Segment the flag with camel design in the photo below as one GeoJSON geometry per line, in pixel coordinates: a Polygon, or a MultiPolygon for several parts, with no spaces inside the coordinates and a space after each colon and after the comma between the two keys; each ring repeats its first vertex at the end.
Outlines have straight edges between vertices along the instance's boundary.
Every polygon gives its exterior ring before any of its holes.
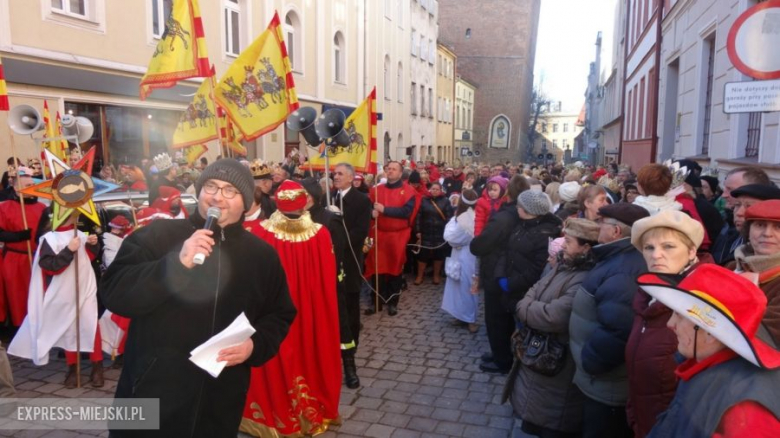
{"type": "Polygon", "coordinates": [[[234,61],[222,78],[214,94],[218,105],[222,107],[242,134],[245,141],[251,141],[274,129],[286,119],[299,105],[294,86],[290,63],[284,42],[278,12],[273,18],[267,29],[234,61]]]}
{"type": "Polygon", "coordinates": [[[211,73],[209,66],[206,44],[200,12],[197,0],[173,0],[172,9],[165,23],[165,30],[158,43],[147,70],[140,84],[140,100],[145,100],[155,88],[169,88],[175,86],[178,81],[194,77],[208,77],[211,73]]]}
{"type": "Polygon", "coordinates": [[[376,101],[376,88],[374,88],[369,95],[346,119],[344,129],[349,136],[350,143],[345,146],[325,147],[324,153],[311,153],[314,148],[309,148],[309,160],[313,170],[324,170],[325,164],[325,153],[327,153],[331,170],[339,163],[350,163],[357,171],[376,174],[377,151],[376,134],[377,124],[376,101]]]}

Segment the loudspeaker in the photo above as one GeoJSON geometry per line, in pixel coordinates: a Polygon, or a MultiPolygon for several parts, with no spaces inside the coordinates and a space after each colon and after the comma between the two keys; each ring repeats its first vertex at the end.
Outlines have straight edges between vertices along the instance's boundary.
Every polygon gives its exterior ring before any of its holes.
{"type": "Polygon", "coordinates": [[[8,124],[12,131],[21,135],[30,135],[40,130],[44,129],[43,119],[37,109],[28,105],[19,105],[10,110],[8,117],[8,124]]]}
{"type": "Polygon", "coordinates": [[[317,114],[315,109],[311,107],[302,107],[291,114],[287,119],[286,124],[288,129],[301,133],[308,144],[312,146],[318,146],[322,141],[315,128],[315,122],[317,118],[317,114]]]}
{"type": "Polygon", "coordinates": [[[83,143],[90,139],[94,132],[94,127],[91,121],[85,117],[80,116],[75,117],[67,113],[62,119],[63,136],[74,136],[78,138],[78,144],[83,143]]]}
{"type": "Polygon", "coordinates": [[[350,144],[350,139],[349,135],[344,129],[346,117],[342,111],[334,108],[326,111],[318,118],[315,124],[316,134],[325,141],[328,146],[346,146],[350,144]]]}

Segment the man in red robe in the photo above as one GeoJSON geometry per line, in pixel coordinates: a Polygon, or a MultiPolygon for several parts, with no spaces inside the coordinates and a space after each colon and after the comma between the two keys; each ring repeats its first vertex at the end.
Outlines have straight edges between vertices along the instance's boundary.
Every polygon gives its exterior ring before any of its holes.
{"type": "Polygon", "coordinates": [[[10,321],[12,325],[17,327],[21,325],[27,313],[28,293],[31,275],[31,261],[28,251],[28,242],[33,255],[37,248],[37,237],[36,232],[42,215],[46,207],[34,197],[24,195],[24,207],[26,218],[26,227],[23,220],[21,204],[18,193],[23,189],[34,185],[31,171],[25,167],[19,167],[14,185],[16,192],[11,199],[0,203],[0,242],[4,242],[0,281],[4,282],[0,289],[5,293],[0,295],[0,322],[6,320],[10,315],[10,321]]]}
{"type": "Polygon", "coordinates": [[[277,250],[286,274],[290,295],[298,313],[277,355],[261,367],[252,369],[252,375],[241,427],[241,431],[257,436],[309,436],[324,432],[328,425],[339,421],[338,409],[342,376],[341,372],[338,303],[336,287],[336,263],[330,234],[326,228],[313,222],[309,213],[304,210],[307,200],[307,192],[300,184],[291,180],[284,180],[275,194],[277,210],[257,227],[251,227],[253,233],[271,245],[277,250]]]}
{"type": "Polygon", "coordinates": [[[370,278],[374,275],[379,275],[379,283],[380,305],[379,309],[370,309],[365,313],[370,314],[381,311],[382,303],[387,303],[389,316],[397,315],[397,308],[403,283],[403,268],[406,261],[406,245],[410,238],[412,226],[419,206],[419,200],[414,189],[401,179],[403,168],[398,161],[390,161],[385,168],[387,183],[380,185],[369,193],[374,206],[373,216],[377,225],[371,227],[370,235],[374,238],[375,243],[367,255],[365,274],[366,278],[370,278]]]}

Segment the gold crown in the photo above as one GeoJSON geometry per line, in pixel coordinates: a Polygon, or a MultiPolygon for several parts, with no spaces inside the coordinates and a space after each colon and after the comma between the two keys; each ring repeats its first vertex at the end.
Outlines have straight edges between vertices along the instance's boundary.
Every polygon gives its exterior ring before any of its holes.
{"type": "Polygon", "coordinates": [[[161,172],[170,168],[174,166],[171,158],[166,152],[159,154],[153,158],[154,164],[160,172],[161,172]]]}
{"type": "Polygon", "coordinates": [[[250,165],[250,169],[252,174],[254,178],[260,178],[272,174],[272,169],[260,159],[255,159],[250,165]]]}

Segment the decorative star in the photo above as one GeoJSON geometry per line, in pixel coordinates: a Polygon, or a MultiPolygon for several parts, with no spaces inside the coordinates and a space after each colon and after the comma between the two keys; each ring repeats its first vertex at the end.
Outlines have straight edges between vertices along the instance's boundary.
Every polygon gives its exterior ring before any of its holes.
{"type": "MultiPolygon", "coordinates": [[[[52,228],[56,229],[73,213],[74,209],[60,204],[56,201],[53,191],[54,178],[22,190],[21,193],[51,200],[52,204],[52,228]]],[[[49,151],[45,151],[47,161],[54,177],[68,170],[79,170],[85,173],[88,177],[91,175],[95,156],[95,149],[93,146],[72,168],[49,151]]],[[[74,208],[96,224],[101,225],[92,197],[118,189],[118,185],[95,178],[91,178],[94,185],[94,191],[91,197],[80,206],[74,208]]]]}

